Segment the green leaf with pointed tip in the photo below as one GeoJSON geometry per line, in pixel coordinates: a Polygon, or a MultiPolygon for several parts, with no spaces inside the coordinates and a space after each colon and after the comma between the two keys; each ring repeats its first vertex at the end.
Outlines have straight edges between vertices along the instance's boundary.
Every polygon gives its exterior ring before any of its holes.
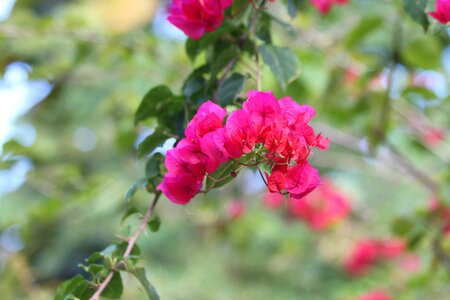
{"type": "Polygon", "coordinates": [[[429,1],[427,0],[403,0],[403,5],[406,11],[413,20],[418,23],[423,27],[425,31],[427,31],[429,24],[429,23],[426,12],[425,12],[427,5],[429,1]]]}
{"type": "Polygon", "coordinates": [[[111,280],[105,289],[102,294],[105,297],[113,299],[120,299],[121,296],[123,292],[123,284],[120,272],[115,272],[111,280]]]}
{"type": "Polygon", "coordinates": [[[233,74],[226,78],[223,83],[219,88],[217,97],[218,105],[225,106],[233,103],[239,93],[241,92],[244,85],[245,77],[241,74],[237,73],[233,73],[233,74]]]}
{"type": "Polygon", "coordinates": [[[135,207],[131,207],[127,209],[127,210],[121,219],[121,223],[122,223],[129,217],[135,214],[141,214],[141,212],[135,207]]]}
{"type": "Polygon", "coordinates": [[[128,202],[131,201],[132,198],[139,188],[144,188],[147,182],[148,181],[144,178],[142,179],[140,179],[133,184],[127,192],[125,196],[125,200],[128,202]]]}
{"type": "Polygon", "coordinates": [[[287,85],[299,77],[299,61],[295,54],[293,53],[291,49],[284,47],[279,47],[272,45],[262,45],[259,47],[259,51],[264,61],[269,67],[277,80],[285,91],[287,85]]]}
{"type": "Polygon", "coordinates": [[[144,268],[137,268],[131,272],[140,282],[144,288],[146,292],[149,299],[150,300],[158,300],[160,299],[158,294],[156,290],[153,285],[149,282],[146,276],[146,272],[144,268]]]}
{"type": "Polygon", "coordinates": [[[82,299],[89,299],[93,295],[95,291],[85,279],[82,275],[79,274],[74,277],[66,281],[58,287],[54,300],[58,300],[77,299],[77,298],[82,299]]]}

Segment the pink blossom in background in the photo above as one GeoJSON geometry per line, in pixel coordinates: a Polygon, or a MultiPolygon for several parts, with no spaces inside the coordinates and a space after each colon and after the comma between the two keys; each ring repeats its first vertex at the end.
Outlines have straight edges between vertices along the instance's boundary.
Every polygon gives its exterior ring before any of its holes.
{"type": "Polygon", "coordinates": [[[299,200],[291,198],[290,205],[290,210],[293,215],[305,221],[312,229],[321,230],[328,228],[348,216],[350,210],[350,206],[348,197],[337,189],[330,181],[326,181],[320,185],[316,190],[307,196],[299,200]]]}
{"type": "Polygon", "coordinates": [[[245,211],[245,205],[243,201],[239,200],[234,200],[230,202],[229,201],[227,208],[227,213],[229,218],[235,220],[240,218],[244,215],[245,211]]]}
{"type": "Polygon", "coordinates": [[[416,255],[412,254],[407,254],[409,255],[406,255],[400,259],[400,267],[405,271],[409,273],[415,273],[419,271],[422,265],[422,263],[420,257],[416,255]]]}
{"type": "Polygon", "coordinates": [[[422,141],[425,145],[429,147],[433,147],[437,146],[443,142],[445,136],[443,131],[439,129],[430,127],[429,127],[427,128],[426,128],[421,137],[422,141]]]}
{"type": "Polygon", "coordinates": [[[196,40],[201,38],[205,32],[211,32],[221,25],[224,17],[224,10],[230,6],[233,0],[173,0],[173,1],[169,9],[169,14],[168,21],[181,30],[189,37],[196,40]]]}
{"type": "Polygon", "coordinates": [[[351,0],[310,0],[310,2],[320,13],[325,14],[329,12],[333,5],[341,5],[346,4],[351,0]]]}
{"type": "Polygon", "coordinates": [[[271,92],[249,91],[247,100],[243,102],[243,107],[232,112],[228,116],[225,109],[210,101],[205,102],[199,108],[193,119],[189,122],[185,131],[186,138],[182,139],[175,148],[168,151],[166,156],[165,163],[168,172],[159,187],[172,202],[180,204],[186,204],[200,191],[205,175],[211,174],[222,164],[254,151],[254,147],[258,144],[259,155],[271,170],[271,174],[266,174],[268,181],[268,187],[271,192],[282,194],[290,193],[291,197],[299,199],[313,191],[320,184],[319,172],[309,164],[307,159],[313,147],[325,150],[329,145],[329,140],[320,134],[316,135],[312,127],[307,124],[315,114],[314,109],[307,105],[300,105],[291,99],[287,97],[279,101],[271,92]],[[179,176],[180,180],[179,185],[175,184],[179,176]]]}
{"type": "Polygon", "coordinates": [[[437,0],[436,2],[435,11],[427,13],[429,14],[429,15],[437,20],[442,24],[446,24],[450,23],[450,0],[437,0]]]}
{"type": "Polygon", "coordinates": [[[371,267],[378,262],[395,258],[400,256],[405,253],[406,246],[403,241],[394,239],[392,240],[363,240],[358,242],[354,247],[350,255],[345,263],[346,272],[353,276],[360,276],[366,274],[371,267]]]}
{"type": "Polygon", "coordinates": [[[271,209],[275,209],[280,207],[285,201],[285,196],[279,193],[275,193],[267,191],[264,195],[263,198],[263,203],[267,208],[271,209]]]}
{"type": "Polygon", "coordinates": [[[393,298],[389,295],[383,291],[379,290],[375,290],[365,294],[357,298],[357,300],[393,300],[393,298]]]}

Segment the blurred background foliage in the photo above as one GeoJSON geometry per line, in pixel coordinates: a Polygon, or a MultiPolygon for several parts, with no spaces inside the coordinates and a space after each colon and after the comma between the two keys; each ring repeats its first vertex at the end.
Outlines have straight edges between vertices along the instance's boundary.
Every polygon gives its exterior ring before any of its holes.
{"type": "MultiPolygon", "coordinates": [[[[449,201],[450,172],[449,115],[450,50],[448,29],[433,22],[427,33],[404,12],[401,1],[352,0],[349,5],[336,7],[325,17],[308,6],[292,21],[282,5],[275,3],[269,12],[280,20],[272,25],[274,44],[291,46],[301,62],[301,76],[283,91],[268,69],[264,69],[263,90],[273,90],[278,98],[288,95],[300,102],[313,105],[318,113],[313,126],[332,139],[332,148],[314,155],[313,164],[348,195],[352,208],[352,217],[323,232],[313,231],[281,209],[277,211],[266,209],[261,201],[265,187],[252,170],[242,173],[234,183],[196,199],[184,208],[163,199],[156,210],[163,223],[158,233],[144,236],[140,243],[149,276],[163,299],[348,299],[372,289],[381,288],[392,292],[396,299],[450,299],[449,276],[433,257],[430,244],[437,230],[423,221],[429,199],[440,193],[449,201]],[[349,277],[342,267],[343,261],[356,241],[362,238],[388,238],[399,231],[394,227],[406,219],[413,222],[411,249],[420,259],[420,269],[414,273],[408,272],[397,263],[379,265],[372,273],[359,278],[349,277]],[[226,205],[237,198],[245,202],[245,213],[237,220],[229,215],[226,205]]],[[[138,219],[129,218],[121,225],[121,216],[131,205],[145,209],[151,203],[148,195],[141,189],[129,203],[125,201],[125,193],[134,182],[143,176],[146,161],[137,159],[137,145],[151,130],[145,127],[134,128],[133,116],[143,96],[154,85],[165,84],[178,92],[192,68],[184,49],[184,36],[164,20],[166,2],[151,0],[124,1],[21,0],[15,3],[11,15],[0,23],[0,68],[3,72],[0,89],[29,89],[28,101],[38,104],[14,122],[11,134],[3,139],[0,168],[0,240],[0,293],[2,299],[51,299],[58,284],[82,271],[77,265],[93,252],[100,250],[138,224],[138,219]],[[19,172],[16,166],[25,161],[25,171],[19,172]],[[27,180],[22,184],[18,178],[25,175],[27,180]],[[22,74],[18,81],[13,74],[22,74]],[[17,189],[6,188],[15,184],[17,189]]],[[[146,299],[145,294],[134,279],[126,277],[125,299],[146,299]]],[[[255,65],[245,59],[236,66],[243,74],[252,74],[255,65]]],[[[0,99],[0,109],[20,100],[2,92],[0,99]]],[[[247,80],[244,90],[256,88],[253,80],[247,80]]],[[[204,57],[199,57],[194,64],[200,65],[204,57]]]]}

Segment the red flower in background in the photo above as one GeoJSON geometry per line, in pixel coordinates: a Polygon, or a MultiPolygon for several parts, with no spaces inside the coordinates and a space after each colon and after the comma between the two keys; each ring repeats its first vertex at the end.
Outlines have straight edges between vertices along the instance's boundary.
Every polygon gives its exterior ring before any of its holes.
{"type": "Polygon", "coordinates": [[[442,24],[446,24],[450,22],[450,0],[437,0],[435,9],[437,9],[433,12],[429,12],[429,15],[437,20],[442,24]]]}
{"type": "Polygon", "coordinates": [[[325,14],[329,12],[333,5],[341,5],[346,4],[351,0],[310,0],[310,2],[320,13],[325,14]]]}
{"type": "Polygon", "coordinates": [[[383,291],[379,290],[375,290],[377,291],[372,291],[363,295],[356,299],[359,300],[392,300],[393,298],[389,295],[383,291]]]}
{"type": "Polygon", "coordinates": [[[356,244],[345,264],[346,271],[353,276],[359,276],[363,275],[377,262],[398,257],[405,252],[405,245],[403,241],[397,240],[363,240],[356,244]]]}
{"type": "Polygon", "coordinates": [[[221,25],[224,15],[224,10],[230,6],[233,0],[174,0],[169,9],[169,16],[168,18],[169,22],[184,32],[188,36],[193,39],[199,39],[203,36],[205,32],[211,32],[221,25]]]}
{"type": "Polygon", "coordinates": [[[318,230],[322,230],[327,228],[346,217],[350,211],[349,201],[346,195],[336,189],[330,181],[326,181],[318,187],[314,192],[299,200],[291,198],[290,205],[290,210],[293,215],[305,221],[313,229],[318,230]]]}

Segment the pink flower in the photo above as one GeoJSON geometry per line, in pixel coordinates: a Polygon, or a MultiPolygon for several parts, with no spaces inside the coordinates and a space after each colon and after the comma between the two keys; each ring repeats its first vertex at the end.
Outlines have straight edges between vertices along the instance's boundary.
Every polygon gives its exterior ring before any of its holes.
{"type": "Polygon", "coordinates": [[[267,176],[268,182],[268,187],[270,192],[275,193],[279,193],[283,191],[281,190],[284,190],[286,186],[286,178],[282,171],[273,171],[270,176],[267,176]]]}
{"type": "Polygon", "coordinates": [[[286,178],[286,190],[292,195],[290,196],[296,199],[299,199],[305,196],[315,189],[320,183],[319,174],[317,170],[309,165],[309,163],[305,161],[303,164],[298,164],[292,167],[288,172],[286,178]]]}
{"type": "Polygon", "coordinates": [[[280,107],[277,100],[270,91],[263,92],[257,91],[249,91],[247,101],[243,105],[243,109],[249,113],[251,121],[254,125],[257,134],[261,139],[265,134],[265,130],[274,123],[275,120],[280,109],[280,107]]]}
{"type": "Polygon", "coordinates": [[[165,195],[170,200],[175,203],[180,204],[186,204],[201,190],[203,178],[199,178],[195,177],[190,174],[179,174],[177,175],[167,174],[164,178],[162,182],[158,187],[165,195]]]}
{"type": "Polygon", "coordinates": [[[235,220],[240,218],[244,215],[245,211],[245,205],[243,201],[239,200],[234,200],[228,203],[227,211],[229,218],[235,220]]]}
{"type": "Polygon", "coordinates": [[[197,160],[194,155],[187,154],[183,155],[179,154],[184,152],[186,153],[191,150],[186,150],[186,148],[196,147],[193,145],[191,146],[187,146],[180,148],[175,148],[168,151],[166,155],[165,162],[166,169],[173,175],[182,175],[187,174],[197,178],[203,177],[205,172],[205,165],[197,160]],[[194,161],[197,163],[190,163],[194,161]],[[190,158],[191,162],[188,162],[190,158]]]}
{"type": "Polygon", "coordinates": [[[238,147],[240,154],[237,156],[230,156],[234,158],[239,157],[244,153],[248,153],[251,152],[254,146],[257,139],[257,134],[251,120],[251,116],[245,110],[239,109],[239,110],[232,112],[229,116],[226,123],[225,128],[230,143],[238,147]]]}
{"type": "Polygon", "coordinates": [[[291,213],[295,216],[306,221],[311,228],[317,230],[322,230],[327,228],[346,217],[350,211],[350,206],[347,197],[335,188],[331,182],[325,180],[324,184],[320,185],[315,191],[299,200],[291,199],[290,206],[291,213]]]}
{"type": "Polygon", "coordinates": [[[391,296],[380,290],[376,290],[365,294],[356,299],[360,300],[392,300],[391,296]]]}
{"type": "Polygon", "coordinates": [[[173,0],[173,1],[169,10],[169,15],[168,19],[170,23],[182,30],[186,35],[195,40],[199,39],[203,36],[205,32],[212,32],[222,23],[224,15],[224,10],[231,5],[232,0],[173,0]]]}
{"type": "Polygon", "coordinates": [[[336,4],[340,5],[345,4],[349,2],[349,0],[310,0],[310,2],[320,13],[324,14],[328,13],[332,6],[336,4]]]}
{"type": "Polygon", "coordinates": [[[436,11],[427,13],[432,17],[439,21],[440,23],[445,24],[449,23],[450,21],[450,0],[437,0],[436,5],[436,11]]]}
{"type": "Polygon", "coordinates": [[[223,128],[223,120],[226,115],[226,110],[218,105],[210,101],[207,101],[200,106],[196,114],[186,127],[185,133],[186,137],[192,142],[197,143],[199,139],[208,133],[214,131],[219,128],[223,128]]]}

